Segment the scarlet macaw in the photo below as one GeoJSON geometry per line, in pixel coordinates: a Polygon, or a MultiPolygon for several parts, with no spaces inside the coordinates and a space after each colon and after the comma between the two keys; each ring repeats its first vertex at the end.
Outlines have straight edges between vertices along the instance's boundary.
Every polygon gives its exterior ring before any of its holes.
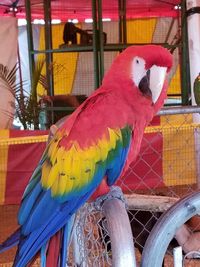
{"type": "Polygon", "coordinates": [[[118,177],[126,170],[130,162],[136,159],[139,151],[144,129],[163,104],[166,94],[167,83],[166,76],[172,65],[172,56],[164,47],[152,45],[145,46],[131,46],[121,53],[114,61],[110,69],[105,76],[101,85],[64,123],[57,131],[47,147],[39,164],[33,174],[23,196],[18,216],[20,228],[1,248],[2,250],[19,242],[14,264],[15,267],[22,267],[27,265],[42,247],[43,251],[50,238],[62,229],[61,251],[59,260],[55,266],[65,266],[66,258],[66,246],[70,227],[69,226],[70,219],[75,213],[91,196],[102,182],[108,186],[113,185],[118,177]]]}

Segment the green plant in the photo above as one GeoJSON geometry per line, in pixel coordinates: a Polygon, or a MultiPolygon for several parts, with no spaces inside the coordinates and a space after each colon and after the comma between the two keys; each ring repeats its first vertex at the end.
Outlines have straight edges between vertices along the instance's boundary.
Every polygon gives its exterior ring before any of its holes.
{"type": "Polygon", "coordinates": [[[3,84],[10,92],[14,96],[15,102],[15,116],[18,117],[24,129],[29,129],[33,126],[34,129],[39,129],[39,121],[38,119],[40,111],[40,106],[38,105],[37,92],[37,86],[39,82],[46,90],[47,84],[46,77],[41,74],[42,69],[44,65],[44,60],[40,60],[42,61],[38,61],[34,69],[32,77],[32,87],[29,93],[24,90],[24,86],[25,82],[23,81],[16,83],[16,75],[19,70],[19,66],[17,63],[10,71],[7,66],[0,64],[0,79],[3,84]]]}
{"type": "MultiPolygon", "coordinates": [[[[15,110],[16,108],[15,116],[18,117],[24,129],[31,129],[29,128],[39,129],[39,115],[41,111],[41,108],[38,102],[37,88],[38,84],[41,84],[45,91],[48,92],[48,84],[46,75],[41,74],[46,60],[42,59],[37,61],[33,70],[32,77],[32,84],[31,89],[29,93],[24,90],[25,82],[20,79],[20,81],[16,83],[16,75],[18,71],[21,72],[19,64],[16,64],[10,71],[7,66],[0,64],[0,80],[4,85],[13,95],[15,99],[15,110]]],[[[62,71],[64,67],[60,64],[52,63],[47,70],[50,72],[54,71],[54,76],[58,72],[62,71]]]]}

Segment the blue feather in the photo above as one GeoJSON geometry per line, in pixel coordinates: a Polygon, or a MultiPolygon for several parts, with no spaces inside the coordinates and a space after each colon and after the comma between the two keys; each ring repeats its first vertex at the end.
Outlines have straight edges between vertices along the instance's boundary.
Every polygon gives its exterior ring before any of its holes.
{"type": "Polygon", "coordinates": [[[50,190],[45,191],[44,189],[40,194],[36,200],[35,198],[35,203],[30,212],[30,214],[28,214],[28,221],[22,227],[22,232],[24,235],[28,235],[29,233],[33,231],[37,228],[44,224],[50,220],[54,213],[58,210],[60,205],[56,200],[52,198],[50,190]],[[42,213],[42,217],[41,215],[42,213]]]}
{"type": "Polygon", "coordinates": [[[28,195],[31,190],[32,192],[32,190],[38,182],[40,180],[41,174],[41,167],[43,166],[39,165],[38,165],[34,171],[28,184],[28,185],[25,190],[23,195],[23,199],[26,195],[28,195]]]}
{"type": "Polygon", "coordinates": [[[20,228],[18,229],[6,240],[1,244],[0,245],[0,253],[1,253],[15,246],[19,243],[20,235],[20,228]]]}
{"type": "Polygon", "coordinates": [[[40,255],[41,261],[41,265],[40,263],[41,267],[46,267],[46,255],[47,247],[47,243],[46,243],[42,246],[41,251],[41,257],[40,255]]]}
{"type": "Polygon", "coordinates": [[[113,159],[111,165],[110,163],[110,168],[108,168],[106,173],[107,177],[107,184],[110,186],[114,184],[116,180],[120,175],[122,171],[126,161],[127,155],[129,150],[129,146],[128,146],[124,148],[121,147],[119,155],[113,159]]]}
{"type": "Polygon", "coordinates": [[[61,252],[60,267],[66,267],[67,255],[68,249],[68,245],[69,247],[73,227],[75,219],[75,214],[72,216],[71,217],[63,228],[63,232],[62,243],[61,252]]]}
{"type": "Polygon", "coordinates": [[[77,199],[73,199],[70,203],[64,204],[60,207],[60,211],[56,213],[54,213],[54,217],[51,218],[51,221],[49,221],[44,225],[42,225],[39,229],[34,231],[27,236],[21,239],[21,241],[18,247],[18,250],[13,267],[18,267],[25,266],[39,250],[49,239],[52,236],[65,225],[68,221],[72,214],[74,214],[77,209],[85,203],[90,196],[93,192],[94,188],[92,192],[91,191],[87,193],[82,197],[77,199]]]}
{"type": "Polygon", "coordinates": [[[23,225],[27,219],[32,209],[35,204],[35,202],[38,197],[41,193],[42,192],[42,188],[40,183],[37,183],[33,189],[33,190],[29,192],[29,193],[23,200],[21,204],[21,205],[18,216],[18,221],[20,225],[23,225]]]}

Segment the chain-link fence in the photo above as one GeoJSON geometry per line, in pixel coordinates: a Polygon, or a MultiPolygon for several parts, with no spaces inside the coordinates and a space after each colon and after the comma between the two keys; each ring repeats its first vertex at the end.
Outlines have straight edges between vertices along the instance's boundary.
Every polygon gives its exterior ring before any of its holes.
{"type": "MultiPolygon", "coordinates": [[[[118,184],[123,190],[128,200],[129,208],[128,212],[133,234],[133,239],[135,244],[137,261],[139,262],[144,245],[147,238],[153,227],[163,211],[167,209],[169,202],[164,202],[165,208],[161,207],[162,198],[167,197],[169,201],[172,199],[172,203],[178,199],[198,189],[199,185],[199,149],[200,145],[199,132],[200,123],[192,122],[197,120],[199,108],[174,108],[165,110],[165,116],[161,111],[161,116],[154,119],[152,125],[146,128],[145,134],[143,140],[140,154],[136,162],[132,163],[128,171],[125,176],[119,179],[118,184]],[[156,206],[151,197],[155,195],[158,199],[156,206]],[[142,198],[145,204],[143,205],[141,200],[142,198]],[[128,199],[134,196],[133,200],[128,199]]],[[[80,266],[112,266],[112,250],[104,212],[95,209],[93,202],[84,206],[77,215],[76,237],[72,244],[77,248],[70,250],[69,259],[69,266],[75,266],[74,258],[80,262],[80,266]]],[[[1,226],[0,228],[2,240],[17,227],[16,222],[17,206],[1,206],[1,226]]],[[[197,242],[196,246],[200,246],[200,239],[198,233],[200,227],[198,216],[188,222],[187,226],[189,232],[197,242]]],[[[174,240],[170,245],[168,253],[166,257],[167,266],[173,266],[172,261],[172,248],[179,244],[174,240]]],[[[4,264],[12,261],[15,251],[5,257],[3,253],[0,257],[0,266],[5,266],[4,264]]],[[[187,259],[189,266],[198,266],[194,265],[197,260],[187,259]]]]}

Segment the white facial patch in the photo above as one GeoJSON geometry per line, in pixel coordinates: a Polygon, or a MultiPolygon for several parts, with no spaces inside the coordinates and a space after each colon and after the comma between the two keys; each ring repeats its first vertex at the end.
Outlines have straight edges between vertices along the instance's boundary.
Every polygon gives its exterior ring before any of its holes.
{"type": "Polygon", "coordinates": [[[135,57],[133,60],[132,65],[131,74],[132,74],[131,76],[133,81],[136,86],[138,86],[141,80],[146,74],[145,63],[144,59],[143,59],[139,57],[135,57]]]}
{"type": "Polygon", "coordinates": [[[148,70],[145,67],[145,61],[144,59],[139,57],[135,57],[133,60],[131,68],[131,77],[134,83],[138,88],[140,83],[140,82],[146,75],[147,77],[147,70],[149,74],[148,78],[149,82],[149,89],[151,90],[152,98],[153,103],[155,103],[158,99],[161,93],[165,79],[167,70],[167,67],[162,67],[154,65],[148,70]]]}

